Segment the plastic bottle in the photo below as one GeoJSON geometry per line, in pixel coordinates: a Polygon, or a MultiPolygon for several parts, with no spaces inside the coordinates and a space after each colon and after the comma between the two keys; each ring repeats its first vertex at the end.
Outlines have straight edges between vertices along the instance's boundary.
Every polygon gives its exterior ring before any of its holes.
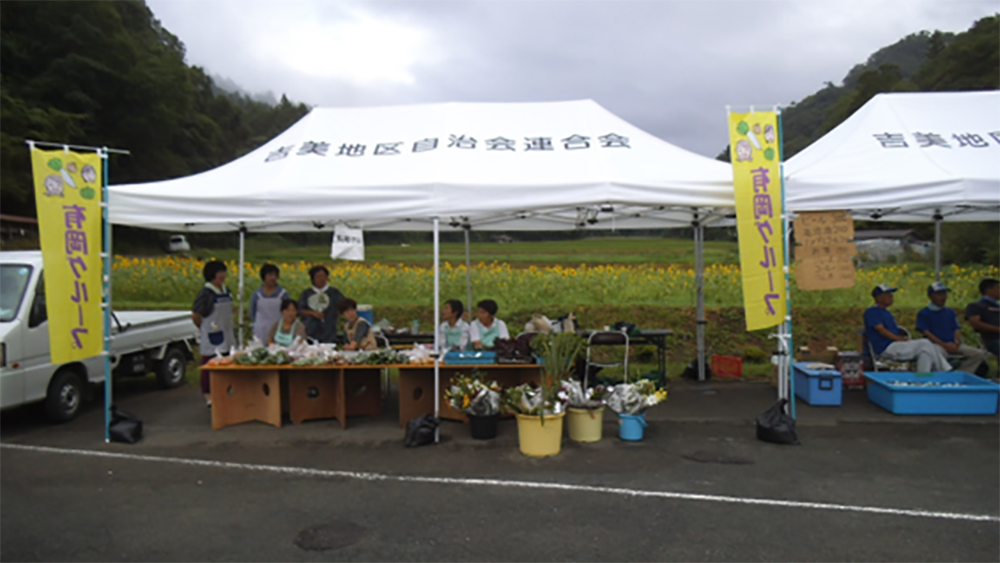
{"type": "Polygon", "coordinates": [[[411,330],[411,334],[418,334],[419,332],[419,322],[416,318],[412,321],[411,330]]]}

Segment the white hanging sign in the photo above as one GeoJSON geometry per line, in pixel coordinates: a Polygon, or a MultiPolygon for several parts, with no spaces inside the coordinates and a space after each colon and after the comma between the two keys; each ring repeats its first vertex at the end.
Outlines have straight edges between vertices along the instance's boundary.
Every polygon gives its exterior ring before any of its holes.
{"type": "Polygon", "coordinates": [[[364,251],[363,230],[349,227],[343,224],[339,224],[335,226],[333,235],[331,257],[335,259],[339,259],[359,261],[364,261],[364,251]]]}

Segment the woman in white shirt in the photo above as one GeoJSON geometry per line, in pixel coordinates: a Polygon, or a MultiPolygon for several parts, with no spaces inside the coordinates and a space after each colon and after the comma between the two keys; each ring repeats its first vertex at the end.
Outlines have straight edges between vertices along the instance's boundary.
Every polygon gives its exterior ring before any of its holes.
{"type": "Polygon", "coordinates": [[[450,351],[454,350],[461,351],[466,350],[470,342],[470,324],[461,318],[465,310],[462,302],[456,299],[450,299],[444,303],[442,314],[444,321],[439,326],[439,340],[442,344],[445,351],[450,351]]]}
{"type": "Polygon", "coordinates": [[[506,324],[502,320],[495,318],[499,307],[494,300],[488,299],[477,303],[476,319],[470,325],[470,338],[475,349],[493,348],[495,340],[499,338],[509,339],[510,337],[506,324]]]}

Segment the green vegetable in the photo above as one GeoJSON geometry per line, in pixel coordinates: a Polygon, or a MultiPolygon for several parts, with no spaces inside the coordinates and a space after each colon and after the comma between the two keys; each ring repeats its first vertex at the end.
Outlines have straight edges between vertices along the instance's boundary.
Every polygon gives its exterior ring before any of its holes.
{"type": "Polygon", "coordinates": [[[62,163],[61,159],[57,158],[53,158],[48,162],[48,166],[52,169],[59,172],[62,168],[62,163]]]}
{"type": "Polygon", "coordinates": [[[764,150],[764,155],[767,160],[774,160],[775,154],[775,152],[773,148],[768,148],[764,150]]]}
{"type": "Polygon", "coordinates": [[[737,126],[737,132],[742,135],[746,135],[750,129],[748,124],[744,121],[741,121],[737,126]]]}
{"type": "Polygon", "coordinates": [[[90,200],[96,196],[96,192],[93,188],[89,187],[83,187],[79,192],[81,196],[85,199],[90,200]]]}

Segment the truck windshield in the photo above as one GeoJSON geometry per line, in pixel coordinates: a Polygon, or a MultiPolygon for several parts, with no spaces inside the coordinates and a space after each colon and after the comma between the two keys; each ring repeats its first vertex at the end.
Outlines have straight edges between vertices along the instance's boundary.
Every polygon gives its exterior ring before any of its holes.
{"type": "Polygon", "coordinates": [[[17,264],[2,264],[0,268],[0,322],[10,322],[16,317],[27,286],[31,276],[32,269],[29,265],[17,264]]]}

